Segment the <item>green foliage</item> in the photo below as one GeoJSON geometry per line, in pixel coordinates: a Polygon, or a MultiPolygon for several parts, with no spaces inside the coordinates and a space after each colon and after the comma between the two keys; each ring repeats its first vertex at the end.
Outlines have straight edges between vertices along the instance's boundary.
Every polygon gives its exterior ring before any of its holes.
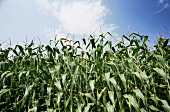
{"type": "Polygon", "coordinates": [[[170,110],[170,64],[170,49],[168,45],[169,39],[158,39],[154,50],[150,50],[146,43],[148,40],[148,36],[141,35],[133,33],[128,37],[124,35],[122,37],[122,41],[118,42],[114,47],[111,41],[105,41],[106,34],[112,36],[109,32],[98,36],[97,41],[91,34],[88,40],[83,37],[82,42],[70,40],[63,38],[57,41],[50,41],[55,45],[46,45],[48,46],[40,45],[35,47],[33,41],[28,45],[23,46],[17,45],[14,48],[0,49],[0,111],[13,111],[20,112],[24,111],[33,112],[45,111],[60,112],[66,111],[75,112],[81,112],[98,111],[105,112],[124,111],[122,112],[131,111],[129,112],[136,111],[147,112],[163,110],[169,112],[170,110]],[[73,45],[65,44],[73,41],[73,45]],[[57,47],[61,44],[61,49],[57,47]],[[124,44],[127,40],[128,45],[124,44]]]}

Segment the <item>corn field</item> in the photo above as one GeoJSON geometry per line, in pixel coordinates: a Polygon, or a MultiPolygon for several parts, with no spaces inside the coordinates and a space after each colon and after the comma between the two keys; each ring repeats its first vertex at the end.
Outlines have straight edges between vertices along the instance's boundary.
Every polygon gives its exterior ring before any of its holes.
{"type": "Polygon", "coordinates": [[[170,48],[168,44],[168,39],[159,38],[155,44],[154,49],[151,50],[146,43],[148,40],[148,36],[141,35],[134,33],[128,36],[123,35],[122,40],[114,45],[111,40],[106,40],[106,35],[113,36],[108,32],[100,35],[96,38],[90,35],[88,39],[83,38],[81,42],[79,41],[69,40],[66,38],[62,38],[56,41],[51,40],[49,45],[41,45],[35,46],[33,41],[25,45],[26,46],[17,45],[13,48],[9,47],[5,49],[0,48],[0,111],[3,112],[9,111],[18,112],[62,112],[144,112],[163,111],[170,112],[170,48]],[[125,45],[125,40],[129,44],[125,45]],[[74,45],[66,44],[70,42],[74,45]]]}

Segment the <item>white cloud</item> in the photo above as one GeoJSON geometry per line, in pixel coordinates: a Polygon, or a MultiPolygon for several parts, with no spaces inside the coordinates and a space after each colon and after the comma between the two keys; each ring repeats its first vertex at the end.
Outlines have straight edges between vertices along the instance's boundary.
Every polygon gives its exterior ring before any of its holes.
{"type": "Polygon", "coordinates": [[[49,0],[35,0],[39,5],[40,6],[40,10],[42,10],[45,14],[49,14],[47,13],[52,10],[52,6],[51,5],[48,1],[49,0]]]}
{"type": "Polygon", "coordinates": [[[159,13],[166,9],[170,7],[169,3],[163,4],[163,7],[159,10],[153,13],[156,13],[154,14],[159,13]]]}
{"type": "Polygon", "coordinates": [[[65,5],[60,11],[58,16],[57,14],[56,17],[63,26],[64,30],[65,28],[66,32],[69,32],[75,34],[83,34],[87,33],[89,34],[99,29],[99,26],[103,24],[102,17],[104,17],[105,14],[107,10],[104,6],[101,6],[101,2],[100,1],[94,2],[89,2],[83,1],[79,2],[81,1],[77,2],[73,2],[75,3],[65,5]]]}
{"type": "Polygon", "coordinates": [[[56,22],[60,25],[55,27],[59,28],[57,32],[58,33],[62,34],[62,33],[81,34],[93,34],[95,31],[96,33],[100,30],[100,26],[104,32],[107,31],[111,32],[117,28],[117,26],[113,24],[107,23],[106,25],[105,18],[106,16],[110,14],[110,12],[107,8],[106,6],[102,5],[102,0],[73,0],[69,1],[63,0],[62,1],[56,0],[51,2],[47,0],[36,0],[37,4],[38,3],[45,13],[47,13],[47,12],[56,18],[56,22]]]}
{"type": "Polygon", "coordinates": [[[167,3],[164,5],[164,9],[168,8],[170,6],[169,3],[167,3]]]}
{"type": "Polygon", "coordinates": [[[164,0],[159,0],[159,3],[162,4],[164,3],[164,0]]]}

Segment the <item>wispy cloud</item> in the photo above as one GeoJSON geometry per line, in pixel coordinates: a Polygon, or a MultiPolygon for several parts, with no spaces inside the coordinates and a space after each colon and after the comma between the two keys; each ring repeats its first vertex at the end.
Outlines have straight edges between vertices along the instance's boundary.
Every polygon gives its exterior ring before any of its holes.
{"type": "Polygon", "coordinates": [[[72,0],[68,2],[69,1],[66,2],[65,0],[61,1],[57,0],[53,2],[49,2],[48,0],[36,0],[39,5],[44,12],[47,13],[47,12],[56,18],[56,22],[58,22],[59,23],[57,31],[60,34],[64,32],[65,33],[78,34],[91,34],[100,30],[100,26],[101,27],[103,31],[107,31],[111,32],[117,28],[117,26],[113,24],[105,22],[105,17],[111,14],[107,7],[103,5],[102,4],[102,0],[80,0],[82,1],[76,0],[72,0]]]}
{"type": "Polygon", "coordinates": [[[165,3],[165,0],[159,0],[158,4],[159,3],[161,7],[161,9],[153,13],[157,14],[161,12],[170,7],[169,3],[165,3]]]}
{"type": "Polygon", "coordinates": [[[39,4],[40,8],[41,12],[42,11],[46,14],[48,14],[50,10],[51,12],[52,9],[51,4],[47,1],[49,0],[34,0],[39,4]]]}
{"type": "Polygon", "coordinates": [[[159,3],[162,4],[164,3],[164,0],[159,0],[159,3]]]}

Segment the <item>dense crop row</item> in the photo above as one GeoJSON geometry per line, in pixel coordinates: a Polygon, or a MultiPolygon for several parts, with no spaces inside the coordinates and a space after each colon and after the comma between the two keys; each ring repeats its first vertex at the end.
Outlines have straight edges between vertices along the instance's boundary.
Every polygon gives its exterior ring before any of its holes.
{"type": "Polygon", "coordinates": [[[160,110],[170,112],[170,49],[168,45],[168,38],[167,40],[159,38],[152,51],[146,44],[148,40],[148,36],[145,36],[133,33],[129,37],[122,35],[122,41],[118,42],[115,46],[112,45],[112,41],[106,41],[104,33],[97,38],[90,36],[88,40],[83,38],[82,42],[70,40],[63,38],[57,41],[51,41],[52,45],[43,46],[45,45],[34,46],[33,40],[29,45],[21,46],[16,44],[15,48],[0,49],[0,111],[8,111],[10,110],[23,112],[24,111],[34,112],[39,111],[76,112],[86,112],[93,111],[110,112],[119,111],[124,112],[131,111],[139,111],[143,112],[160,111],[160,110]],[[128,45],[124,45],[124,41],[128,41],[128,45]],[[73,45],[66,44],[72,41],[73,45]],[[58,48],[59,44],[61,45],[61,49],[58,48]],[[12,53],[14,55],[9,58],[12,53]]]}

